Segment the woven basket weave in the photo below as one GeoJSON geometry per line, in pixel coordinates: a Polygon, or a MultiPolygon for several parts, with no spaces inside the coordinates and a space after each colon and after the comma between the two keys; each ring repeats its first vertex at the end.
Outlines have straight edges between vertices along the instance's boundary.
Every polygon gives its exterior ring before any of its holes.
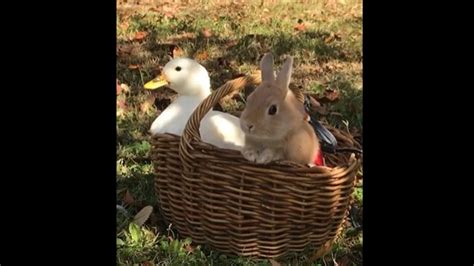
{"type": "MultiPolygon", "coordinates": [[[[327,249],[341,229],[348,212],[355,179],[361,160],[353,155],[345,154],[333,154],[325,155],[326,164],[331,167],[308,167],[289,162],[277,162],[264,166],[252,163],[243,158],[239,152],[221,149],[201,141],[199,134],[199,124],[204,115],[224,97],[241,89],[248,85],[257,85],[260,81],[260,74],[237,78],[228,82],[215,91],[199,105],[188,121],[182,137],[169,134],[159,134],[152,137],[152,159],[156,175],[155,187],[163,217],[184,237],[191,237],[194,243],[207,245],[220,252],[245,256],[275,258],[290,252],[299,252],[310,246],[320,253],[323,248],[327,249]]],[[[359,144],[347,133],[328,126],[338,141],[338,146],[360,148],[359,144]]],[[[299,100],[303,100],[303,92],[293,91],[299,100]]]]}

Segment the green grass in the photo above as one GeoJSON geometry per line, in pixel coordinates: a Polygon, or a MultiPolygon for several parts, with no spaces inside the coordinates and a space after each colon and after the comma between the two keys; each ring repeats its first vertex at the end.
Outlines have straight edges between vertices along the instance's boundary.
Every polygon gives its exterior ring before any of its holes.
{"type": "MultiPolygon", "coordinates": [[[[149,153],[150,149],[148,129],[160,110],[164,109],[175,94],[167,89],[152,92],[143,90],[143,84],[158,74],[175,47],[184,56],[194,57],[209,70],[213,90],[238,74],[257,70],[260,57],[266,52],[272,51],[279,66],[287,54],[295,57],[292,86],[301,86],[309,93],[319,98],[327,89],[336,90],[339,95],[338,101],[323,103],[326,111],[320,118],[336,126],[349,128],[351,132],[362,133],[362,28],[361,1],[347,0],[343,1],[318,1],[313,4],[268,4],[260,6],[261,0],[244,4],[216,4],[212,1],[184,4],[152,6],[144,3],[137,5],[119,3],[117,18],[117,77],[124,89],[117,97],[117,174],[118,198],[122,200],[127,189],[134,199],[126,205],[127,214],[117,211],[117,257],[119,264],[202,265],[271,265],[270,261],[229,256],[193,244],[191,239],[182,239],[174,230],[167,227],[158,211],[158,203],[153,190],[153,175],[149,153]],[[148,205],[153,206],[153,213],[143,226],[134,226],[132,222],[135,214],[148,205]],[[137,32],[146,32],[147,36],[141,41],[133,40],[137,32]],[[306,25],[303,31],[295,31],[299,19],[306,25]],[[212,34],[206,38],[204,30],[212,34]]],[[[336,242],[331,252],[312,265],[335,265],[334,261],[347,265],[361,265],[362,231],[349,224],[336,242]]],[[[290,254],[278,261],[284,264],[302,264],[312,254],[303,252],[299,254],[290,254]]],[[[354,192],[356,208],[362,210],[362,187],[357,187],[354,192]]],[[[232,111],[243,106],[230,103],[223,109],[232,111]]],[[[361,222],[361,214],[357,213],[355,219],[361,222]]]]}

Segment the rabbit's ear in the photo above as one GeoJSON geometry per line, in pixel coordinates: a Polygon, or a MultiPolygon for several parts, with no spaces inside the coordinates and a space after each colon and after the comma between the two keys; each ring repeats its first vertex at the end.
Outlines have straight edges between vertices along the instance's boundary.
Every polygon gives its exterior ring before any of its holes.
{"type": "Polygon", "coordinates": [[[291,79],[293,60],[293,59],[290,55],[286,60],[276,78],[276,82],[279,87],[283,90],[287,91],[288,90],[291,79]]]}
{"type": "Polygon", "coordinates": [[[260,64],[262,77],[262,82],[273,82],[275,81],[275,77],[273,69],[273,57],[271,53],[266,53],[261,60],[260,64]]]}

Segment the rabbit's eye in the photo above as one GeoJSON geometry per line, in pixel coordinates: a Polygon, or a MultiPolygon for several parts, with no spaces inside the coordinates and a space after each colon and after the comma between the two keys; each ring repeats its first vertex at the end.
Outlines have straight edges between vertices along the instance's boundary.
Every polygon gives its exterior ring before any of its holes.
{"type": "Polygon", "coordinates": [[[271,105],[269,109],[268,108],[268,113],[269,115],[273,115],[277,112],[277,108],[276,105],[271,105]]]}
{"type": "Polygon", "coordinates": [[[179,66],[174,69],[177,71],[181,71],[181,67],[179,66]]]}

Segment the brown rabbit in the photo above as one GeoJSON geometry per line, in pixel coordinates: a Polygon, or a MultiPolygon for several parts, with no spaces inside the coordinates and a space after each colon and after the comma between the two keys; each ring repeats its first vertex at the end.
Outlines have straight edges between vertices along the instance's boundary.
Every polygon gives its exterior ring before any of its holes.
{"type": "Polygon", "coordinates": [[[288,57],[279,73],[275,76],[273,69],[273,58],[271,54],[267,52],[261,60],[262,83],[248,96],[246,106],[240,117],[240,125],[245,134],[245,145],[241,153],[247,160],[258,163],[263,164],[278,160],[287,160],[302,164],[314,165],[314,161],[320,154],[320,148],[319,141],[313,129],[306,120],[306,115],[303,103],[299,102],[289,87],[292,71],[293,57],[288,57]]]}

